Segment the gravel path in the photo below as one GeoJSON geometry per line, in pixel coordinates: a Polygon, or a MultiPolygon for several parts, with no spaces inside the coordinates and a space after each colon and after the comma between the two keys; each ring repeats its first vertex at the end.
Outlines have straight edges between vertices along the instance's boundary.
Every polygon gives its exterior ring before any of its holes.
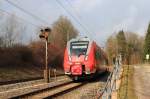
{"type": "Polygon", "coordinates": [[[150,64],[148,65],[149,64],[145,65],[140,65],[134,66],[134,80],[135,88],[135,92],[138,98],[139,99],[150,99],[150,64]]]}
{"type": "Polygon", "coordinates": [[[106,82],[106,80],[108,76],[107,77],[103,77],[103,81],[101,78],[99,79],[100,80],[90,81],[86,84],[80,87],[75,90],[69,92],[63,95],[55,97],[52,98],[55,99],[98,99],[96,98],[97,96],[97,92],[100,88],[104,87],[104,86],[106,82]]]}
{"type": "Polygon", "coordinates": [[[75,90],[61,96],[56,97],[53,99],[96,99],[97,90],[103,86],[104,84],[105,83],[95,82],[91,82],[75,90]]]}

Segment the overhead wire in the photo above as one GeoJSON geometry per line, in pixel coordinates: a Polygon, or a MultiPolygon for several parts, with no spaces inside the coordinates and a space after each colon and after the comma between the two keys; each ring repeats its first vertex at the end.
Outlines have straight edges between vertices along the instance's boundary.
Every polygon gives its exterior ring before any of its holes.
{"type": "MultiPolygon", "coordinates": [[[[74,7],[72,3],[70,1],[72,0],[65,0],[70,6],[75,15],[77,16],[79,20],[83,23],[82,17],[80,16],[78,12],[74,7]]],[[[95,36],[92,36],[93,40],[95,40],[95,36]]],[[[90,27],[88,25],[84,23],[84,25],[90,27]]],[[[92,31],[90,31],[90,33],[95,33],[92,31]]],[[[89,32],[89,29],[88,30],[89,32]]]]}
{"type": "Polygon", "coordinates": [[[71,8],[74,13],[78,18],[79,20],[81,17],[78,13],[78,11],[77,11],[69,0],[65,0],[68,4],[68,6],[69,4],[71,8]]]}
{"type": "MultiPolygon", "coordinates": [[[[30,12],[21,7],[14,3],[9,0],[4,0],[7,2],[20,10],[25,13],[38,20],[39,20],[44,23],[48,24],[50,23],[48,23],[44,20],[30,12]]],[[[79,21],[79,17],[78,20],[70,11],[66,9],[64,5],[58,0],[55,1],[70,15],[74,20],[75,21],[80,25],[85,32],[91,35],[91,34],[87,28],[79,21]]]]}
{"type": "MultiPolygon", "coordinates": [[[[58,0],[55,1],[70,15],[74,20],[74,22],[75,20],[77,24],[78,23],[82,28],[85,32],[86,33],[88,33],[91,37],[91,33],[85,26],[85,24],[84,26],[82,22],[81,24],[81,20],[78,20],[81,18],[78,17],[77,19],[68,9],[64,8],[66,7],[62,4],[63,3],[58,0]]],[[[30,12],[19,6],[15,3],[14,3],[9,0],[5,0],[6,2],[12,5],[23,12],[29,15],[35,19],[38,19],[36,20],[43,22],[41,23],[50,24],[48,23],[44,20],[30,12]]],[[[69,2],[68,1],[68,3],[69,3],[69,2]]]]}
{"type": "Polygon", "coordinates": [[[67,9],[66,8],[63,4],[61,4],[63,3],[58,0],[56,0],[57,3],[70,15],[74,20],[75,22],[76,20],[76,24],[77,23],[81,26],[83,30],[91,36],[91,34],[87,28],[78,20],[80,19],[78,19],[67,9]]]}
{"type": "MultiPolygon", "coordinates": [[[[21,20],[28,23],[33,26],[37,28],[40,28],[40,26],[33,23],[27,20],[20,17],[16,15],[14,16],[21,20]]],[[[9,15],[12,15],[12,13],[5,11],[7,10],[0,9],[0,11],[9,15]]]]}
{"type": "MultiPolygon", "coordinates": [[[[68,6],[69,4],[72,10],[76,16],[80,21],[81,22],[83,23],[83,19],[82,21],[81,17],[78,12],[74,7],[70,1],[71,0],[65,0],[68,4],[68,6]]],[[[91,30],[90,32],[88,28],[87,28],[91,35],[91,33],[93,33],[91,30]]],[[[85,26],[88,27],[88,25],[84,23],[85,26]]],[[[93,35],[92,37],[94,38],[93,35]]]]}
{"type": "Polygon", "coordinates": [[[21,7],[15,3],[13,3],[13,2],[9,0],[5,0],[5,1],[18,9],[23,12],[29,15],[35,19],[36,19],[41,22],[48,25],[50,24],[46,21],[37,16],[30,12],[21,7]]]}

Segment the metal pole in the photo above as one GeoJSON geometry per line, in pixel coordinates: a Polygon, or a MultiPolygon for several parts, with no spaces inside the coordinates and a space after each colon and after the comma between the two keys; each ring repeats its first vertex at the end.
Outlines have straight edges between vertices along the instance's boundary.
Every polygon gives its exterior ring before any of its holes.
{"type": "Polygon", "coordinates": [[[46,39],[45,44],[45,71],[46,69],[45,73],[46,71],[45,77],[46,75],[45,79],[48,84],[49,82],[49,74],[48,61],[48,43],[46,39]]]}

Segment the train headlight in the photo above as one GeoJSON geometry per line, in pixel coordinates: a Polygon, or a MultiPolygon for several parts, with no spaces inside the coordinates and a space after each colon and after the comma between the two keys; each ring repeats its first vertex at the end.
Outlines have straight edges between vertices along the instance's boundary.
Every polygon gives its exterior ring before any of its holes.
{"type": "Polygon", "coordinates": [[[85,58],[86,62],[88,59],[88,55],[86,55],[85,58]]]}
{"type": "Polygon", "coordinates": [[[87,68],[86,70],[86,74],[90,74],[90,68],[87,68]]]}

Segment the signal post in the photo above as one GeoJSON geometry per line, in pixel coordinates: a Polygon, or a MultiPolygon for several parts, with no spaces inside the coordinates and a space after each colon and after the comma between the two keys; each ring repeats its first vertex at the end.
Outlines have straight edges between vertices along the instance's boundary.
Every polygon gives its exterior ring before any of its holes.
{"type": "Polygon", "coordinates": [[[44,78],[47,83],[49,83],[49,73],[48,60],[48,42],[50,41],[48,41],[50,37],[51,29],[49,28],[44,28],[46,29],[41,29],[41,32],[39,36],[41,40],[42,39],[45,40],[45,65],[44,74],[44,78]]]}

